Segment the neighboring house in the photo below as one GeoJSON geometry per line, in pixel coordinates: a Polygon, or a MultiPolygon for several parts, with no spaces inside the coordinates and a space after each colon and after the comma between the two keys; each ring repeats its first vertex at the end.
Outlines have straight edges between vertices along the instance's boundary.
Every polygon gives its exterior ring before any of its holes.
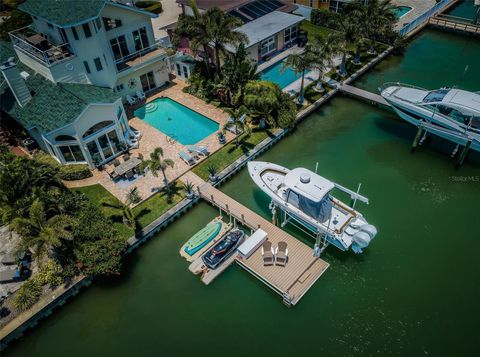
{"type": "MultiPolygon", "coordinates": [[[[296,10],[297,6],[278,0],[234,0],[230,1],[214,0],[197,0],[196,2],[200,12],[203,12],[212,7],[217,7],[229,14],[242,20],[243,24],[236,30],[242,32],[246,35],[248,40],[246,48],[250,58],[254,61],[258,62],[294,44],[298,36],[301,22],[305,19],[301,16],[290,13],[296,10]]],[[[189,0],[176,0],[182,6],[184,14],[192,16],[193,12],[189,5],[189,0]]],[[[235,48],[231,47],[227,50],[234,52],[235,48]]]]}
{"type": "Polygon", "coordinates": [[[122,101],[122,95],[133,94],[138,90],[146,92],[164,85],[169,81],[166,53],[154,41],[151,18],[157,15],[107,0],[57,1],[28,0],[18,8],[32,16],[33,26],[11,32],[11,43],[4,42],[0,43],[0,69],[3,75],[0,79],[0,105],[3,111],[22,125],[38,143],[42,149],[49,153],[62,164],[87,163],[92,167],[118,156],[129,141],[131,134],[122,101]]]}
{"type": "Polygon", "coordinates": [[[317,9],[323,9],[328,10],[334,12],[341,12],[344,3],[348,3],[354,0],[286,0],[290,3],[317,9]]]}

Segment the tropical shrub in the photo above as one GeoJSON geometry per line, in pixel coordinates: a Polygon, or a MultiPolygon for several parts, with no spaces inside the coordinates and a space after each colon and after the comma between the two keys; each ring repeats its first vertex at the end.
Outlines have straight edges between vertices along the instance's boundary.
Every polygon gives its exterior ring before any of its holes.
{"type": "Polygon", "coordinates": [[[163,10],[162,5],[159,1],[135,1],[135,6],[142,9],[153,13],[158,14],[162,13],[163,10]]]}
{"type": "Polygon", "coordinates": [[[30,279],[22,285],[19,289],[15,294],[13,300],[13,304],[15,308],[21,311],[25,311],[34,305],[38,301],[42,291],[42,286],[38,281],[34,279],[30,279]]]}
{"type": "Polygon", "coordinates": [[[55,287],[63,283],[62,267],[57,263],[53,260],[49,260],[49,261],[42,265],[39,270],[35,275],[33,279],[37,281],[41,285],[48,285],[52,287],[55,287]]]}
{"type": "Polygon", "coordinates": [[[83,164],[61,165],[50,155],[42,151],[40,151],[33,156],[35,160],[40,163],[49,165],[57,170],[58,170],[58,176],[60,179],[68,181],[84,179],[93,176],[87,164],[83,164]]]}
{"type": "Polygon", "coordinates": [[[339,25],[339,20],[341,15],[332,11],[332,12],[325,9],[313,9],[311,13],[311,23],[315,25],[320,26],[331,28],[337,30],[341,30],[341,27],[339,25]]]}

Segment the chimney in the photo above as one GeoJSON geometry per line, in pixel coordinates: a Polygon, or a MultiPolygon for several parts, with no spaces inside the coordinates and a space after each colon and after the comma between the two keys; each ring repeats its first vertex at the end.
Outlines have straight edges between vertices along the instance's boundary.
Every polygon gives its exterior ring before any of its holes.
{"type": "Polygon", "coordinates": [[[0,65],[0,69],[15,98],[19,105],[23,107],[30,101],[32,97],[24,79],[19,72],[12,56],[8,61],[0,65]]]}

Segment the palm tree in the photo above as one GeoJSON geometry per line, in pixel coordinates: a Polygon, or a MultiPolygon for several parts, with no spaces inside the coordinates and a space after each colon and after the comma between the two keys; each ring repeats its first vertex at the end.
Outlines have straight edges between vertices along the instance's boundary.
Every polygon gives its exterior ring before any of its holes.
{"type": "Polygon", "coordinates": [[[188,38],[190,42],[190,48],[195,51],[201,46],[203,48],[205,65],[208,77],[211,77],[211,69],[210,67],[208,46],[212,39],[211,36],[210,23],[204,14],[200,14],[195,0],[190,0],[188,5],[192,8],[194,16],[180,15],[174,33],[174,42],[178,43],[184,37],[188,38]]]}
{"type": "Polygon", "coordinates": [[[285,71],[289,66],[294,70],[296,74],[301,73],[301,84],[300,91],[298,99],[298,104],[303,104],[304,100],[304,82],[305,72],[313,67],[317,65],[318,60],[310,44],[307,45],[302,53],[294,53],[289,55],[284,62],[282,66],[282,71],[285,71]]]}
{"type": "Polygon", "coordinates": [[[209,26],[208,27],[210,31],[209,33],[215,54],[215,64],[217,73],[220,73],[221,69],[220,60],[220,54],[224,54],[227,53],[226,46],[229,45],[235,46],[241,43],[246,43],[247,39],[246,35],[234,30],[238,27],[242,25],[242,21],[238,18],[227,14],[223,11],[216,7],[207,10],[203,16],[207,18],[209,26]]]}
{"type": "Polygon", "coordinates": [[[75,223],[75,220],[70,216],[62,214],[47,218],[44,204],[40,200],[36,199],[32,204],[29,210],[29,214],[28,218],[18,217],[14,219],[11,225],[13,230],[22,236],[22,240],[20,244],[21,249],[32,249],[39,264],[44,256],[52,253],[54,249],[60,247],[62,243],[62,239],[71,240],[73,235],[70,229],[75,223]]]}
{"type": "Polygon", "coordinates": [[[166,175],[166,171],[169,167],[172,168],[174,167],[174,161],[170,159],[163,157],[164,153],[162,147],[156,147],[150,155],[150,160],[144,160],[141,165],[140,170],[143,172],[146,167],[148,167],[154,176],[158,178],[158,172],[161,171],[163,175],[163,180],[168,193],[170,193],[170,185],[166,175]]]}
{"type": "Polygon", "coordinates": [[[398,32],[392,31],[397,19],[392,9],[392,5],[390,0],[370,0],[363,8],[363,14],[362,19],[364,23],[365,32],[366,36],[370,43],[369,53],[375,53],[374,45],[376,40],[390,34],[398,32]]]}
{"type": "Polygon", "coordinates": [[[268,81],[250,81],[245,88],[244,104],[248,109],[251,116],[260,120],[260,123],[265,122],[272,126],[278,126],[278,124],[274,114],[280,106],[279,97],[282,93],[280,88],[275,83],[268,81]]]}
{"type": "Polygon", "coordinates": [[[333,66],[333,58],[338,55],[342,52],[340,42],[341,44],[341,35],[337,33],[329,33],[327,37],[323,37],[319,36],[315,37],[313,44],[312,50],[315,54],[316,58],[316,63],[314,63],[312,67],[318,70],[319,74],[316,89],[319,91],[323,91],[323,87],[322,83],[324,74],[329,68],[333,66]]]}
{"type": "Polygon", "coordinates": [[[246,107],[242,106],[236,109],[226,108],[225,110],[229,115],[232,121],[228,122],[224,127],[226,128],[234,127],[236,136],[235,139],[236,146],[239,146],[239,138],[240,136],[239,131],[247,132],[249,128],[248,124],[246,123],[246,119],[241,120],[242,116],[244,116],[247,112],[246,107]]]}

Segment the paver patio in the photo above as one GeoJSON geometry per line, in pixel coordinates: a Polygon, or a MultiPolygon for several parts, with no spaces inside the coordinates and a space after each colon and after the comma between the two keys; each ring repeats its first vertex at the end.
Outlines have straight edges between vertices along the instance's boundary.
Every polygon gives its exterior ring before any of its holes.
{"type": "MultiPolygon", "coordinates": [[[[131,155],[143,154],[144,159],[148,159],[155,148],[160,147],[164,150],[164,157],[174,160],[174,167],[166,170],[168,181],[174,181],[191,169],[192,167],[179,158],[179,151],[188,152],[185,146],[177,142],[172,142],[166,134],[156,129],[137,117],[132,117],[129,121],[130,126],[142,132],[139,148],[130,150],[131,155]]],[[[69,187],[80,187],[99,183],[120,200],[124,201],[130,188],[137,187],[142,199],[146,199],[164,187],[163,177],[160,171],[159,177],[155,177],[149,172],[130,181],[124,180],[115,183],[105,171],[93,170],[93,177],[83,180],[65,183],[69,187]]],[[[182,91],[186,84],[182,81],[175,78],[170,86],[147,98],[147,101],[127,108],[127,112],[132,116],[133,111],[139,107],[160,97],[168,97],[219,123],[221,129],[227,121],[229,115],[222,110],[182,91]]],[[[215,132],[196,144],[197,146],[206,145],[211,154],[222,147],[219,143],[215,132]]],[[[226,138],[229,143],[235,136],[227,131],[226,138]]],[[[206,158],[199,157],[197,164],[206,158]]]]}

